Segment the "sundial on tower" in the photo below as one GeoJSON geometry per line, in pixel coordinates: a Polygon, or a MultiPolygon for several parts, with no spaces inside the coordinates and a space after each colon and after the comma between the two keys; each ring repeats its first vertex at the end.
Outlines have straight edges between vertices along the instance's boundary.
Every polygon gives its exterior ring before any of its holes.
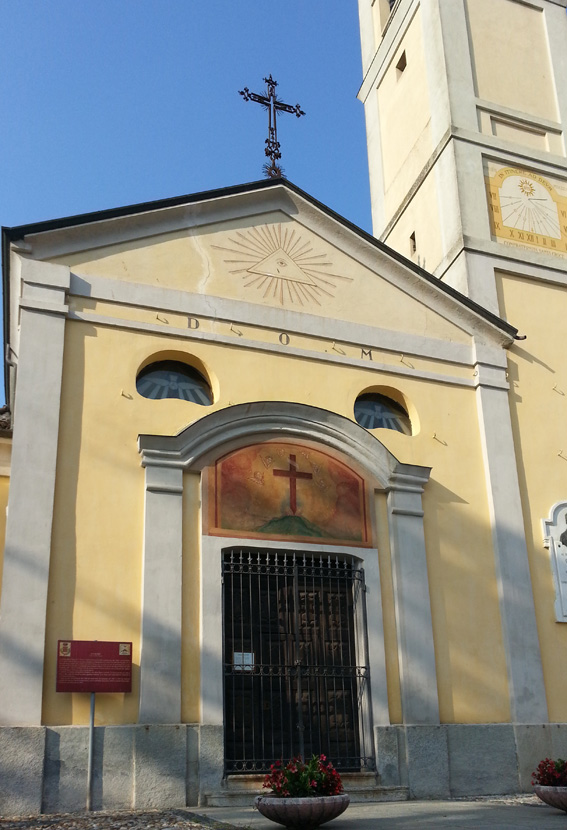
{"type": "Polygon", "coordinates": [[[335,296],[339,282],[351,282],[352,278],[331,273],[332,264],[325,253],[319,252],[295,229],[276,224],[256,227],[244,232],[238,232],[227,241],[234,247],[213,246],[231,256],[225,256],[225,264],[230,265],[230,273],[238,276],[242,279],[244,287],[261,292],[264,299],[274,300],[281,305],[322,305],[324,300],[335,296]]]}

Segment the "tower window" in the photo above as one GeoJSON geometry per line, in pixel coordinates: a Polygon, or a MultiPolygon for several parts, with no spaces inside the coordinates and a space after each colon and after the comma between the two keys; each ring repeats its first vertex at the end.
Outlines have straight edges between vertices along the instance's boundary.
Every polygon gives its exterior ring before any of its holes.
{"type": "Polygon", "coordinates": [[[406,70],[407,63],[406,53],[404,49],[396,65],[396,67],[398,78],[406,70]]]}
{"type": "Polygon", "coordinates": [[[170,398],[183,400],[205,406],[211,405],[213,401],[211,390],[207,381],[196,369],[180,361],[166,360],[152,363],[144,368],[138,375],[136,381],[136,388],[139,394],[147,398],[156,400],[170,398]]]}

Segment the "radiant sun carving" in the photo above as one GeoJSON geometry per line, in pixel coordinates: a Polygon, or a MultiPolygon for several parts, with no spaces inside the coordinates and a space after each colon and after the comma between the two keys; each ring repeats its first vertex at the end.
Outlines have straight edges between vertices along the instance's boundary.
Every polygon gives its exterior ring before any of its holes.
{"type": "Polygon", "coordinates": [[[299,234],[296,229],[277,224],[256,227],[244,232],[238,232],[228,240],[235,247],[213,246],[218,249],[234,255],[239,258],[225,258],[225,264],[235,266],[229,273],[241,276],[245,288],[253,288],[263,293],[263,298],[276,300],[281,305],[303,305],[313,303],[320,306],[325,297],[334,298],[339,281],[351,282],[352,278],[334,274],[329,270],[332,266],[325,253],[317,253],[310,243],[299,234]]]}
{"type": "Polygon", "coordinates": [[[519,188],[521,192],[528,196],[533,196],[535,192],[535,188],[531,182],[526,179],[522,179],[519,184],[519,188]]]}

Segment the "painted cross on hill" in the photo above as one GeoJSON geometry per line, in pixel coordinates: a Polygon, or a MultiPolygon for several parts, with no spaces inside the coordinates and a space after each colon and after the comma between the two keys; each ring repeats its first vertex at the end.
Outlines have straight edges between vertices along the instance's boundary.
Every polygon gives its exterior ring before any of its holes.
{"type": "Polygon", "coordinates": [[[278,100],[275,90],[277,83],[271,75],[267,78],[263,78],[267,86],[265,95],[250,92],[247,87],[238,92],[243,96],[245,101],[250,100],[259,103],[269,112],[269,135],[265,142],[265,155],[272,160],[264,165],[264,171],[267,177],[273,178],[282,177],[282,169],[276,162],[281,158],[280,145],[277,139],[277,128],[276,117],[278,111],[294,114],[298,117],[306,114],[300,108],[299,104],[293,106],[278,100]]]}
{"type": "Polygon", "coordinates": [[[296,454],[290,454],[289,459],[289,470],[273,470],[273,476],[289,477],[290,497],[290,508],[293,515],[295,515],[297,510],[296,485],[297,479],[313,479],[312,473],[300,472],[297,469],[296,454]]]}

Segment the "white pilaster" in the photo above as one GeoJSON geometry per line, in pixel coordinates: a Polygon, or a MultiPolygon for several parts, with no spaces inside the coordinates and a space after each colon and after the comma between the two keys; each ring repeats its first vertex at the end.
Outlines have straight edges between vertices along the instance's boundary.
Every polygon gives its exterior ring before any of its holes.
{"type": "Polygon", "coordinates": [[[432,621],[424,534],[422,496],[428,470],[401,464],[390,478],[388,500],[394,592],[403,718],[404,724],[439,724],[439,710],[432,621]]]}
{"type": "Polygon", "coordinates": [[[549,45],[551,63],[553,68],[554,77],[562,81],[554,83],[557,98],[558,120],[563,126],[563,136],[567,125],[567,86],[563,81],[567,75],[567,51],[565,47],[567,36],[567,16],[564,4],[546,3],[545,8],[547,37],[549,45]]]}
{"type": "Polygon", "coordinates": [[[10,726],[41,725],[41,719],[47,597],[58,440],[66,306],[65,293],[69,286],[69,269],[64,266],[28,260],[21,258],[20,336],[15,395],[12,462],[0,608],[0,723],[10,726]]]}
{"type": "Polygon", "coordinates": [[[374,30],[371,0],[359,0],[358,5],[361,45],[362,67],[363,75],[365,74],[371,62],[375,52],[375,45],[374,30]]]}
{"type": "Polygon", "coordinates": [[[139,723],[179,723],[181,719],[181,629],[182,585],[182,508],[183,472],[181,468],[150,466],[146,468],[146,490],[143,568],[139,723]]]}
{"type": "MultiPolygon", "coordinates": [[[[441,40],[436,40],[440,45],[440,49],[431,49],[427,52],[429,61],[435,61],[441,74],[439,78],[444,87],[448,85],[449,109],[443,115],[446,130],[449,126],[465,128],[474,132],[478,132],[478,118],[476,108],[476,95],[473,64],[474,60],[471,49],[466,16],[465,0],[430,0],[425,5],[424,21],[434,20],[437,26],[437,16],[439,16],[442,32],[441,40]]],[[[430,43],[430,31],[424,27],[424,43],[430,43]]]]}
{"type": "Polygon", "coordinates": [[[484,361],[476,366],[478,379],[477,398],[494,552],[503,638],[506,658],[512,721],[516,723],[542,723],[548,720],[546,697],[536,621],[514,444],[505,376],[505,369],[497,364],[489,365],[484,361]]]}
{"type": "Polygon", "coordinates": [[[222,549],[233,544],[242,546],[242,539],[227,539],[202,535],[201,590],[200,594],[201,608],[200,678],[201,688],[201,723],[206,724],[223,725],[223,684],[224,683],[222,629],[223,612],[222,603],[222,549]]]}

